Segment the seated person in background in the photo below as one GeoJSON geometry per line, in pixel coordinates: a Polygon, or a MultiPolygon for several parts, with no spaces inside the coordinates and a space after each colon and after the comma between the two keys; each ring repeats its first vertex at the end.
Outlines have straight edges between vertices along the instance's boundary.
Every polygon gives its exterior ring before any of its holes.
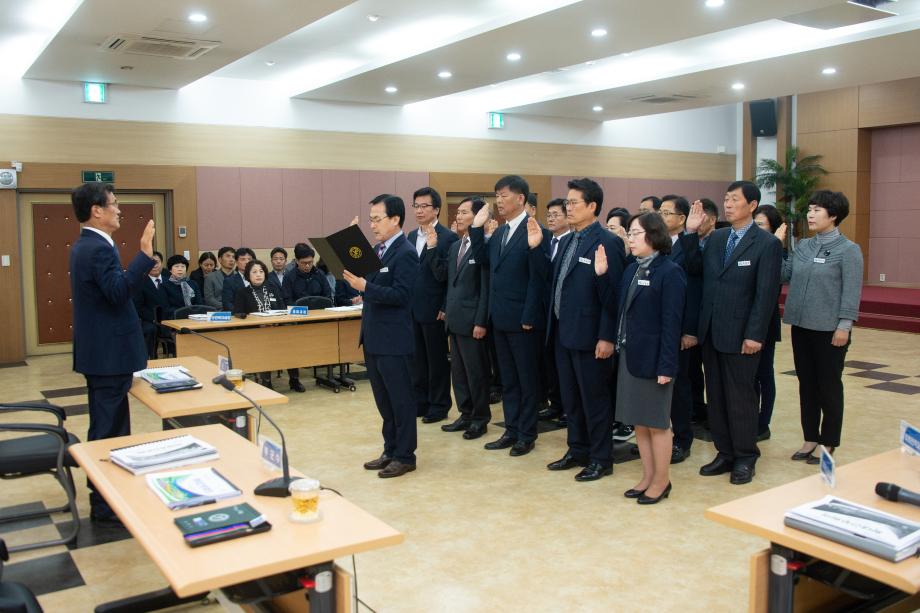
{"type": "Polygon", "coordinates": [[[205,276],[204,293],[204,303],[207,305],[217,309],[223,308],[222,295],[223,283],[226,278],[235,272],[235,249],[228,246],[223,246],[218,252],[218,262],[219,268],[209,275],[205,276]]]}
{"type": "Polygon", "coordinates": [[[141,321],[141,325],[149,359],[156,359],[156,353],[157,325],[168,305],[163,280],[161,275],[163,262],[163,257],[160,252],[154,251],[153,258],[156,263],[149,273],[148,279],[143,280],[136,289],[133,298],[136,310],[141,321]]]}
{"type": "Polygon", "coordinates": [[[332,291],[324,274],[316,269],[314,265],[315,251],[308,245],[304,244],[295,248],[295,258],[297,265],[293,272],[285,276],[282,288],[282,296],[287,304],[294,305],[297,300],[307,296],[321,296],[332,299],[332,291]]]}
{"type": "Polygon", "coordinates": [[[189,277],[200,289],[204,290],[204,285],[206,277],[217,268],[217,259],[212,252],[207,251],[200,254],[198,261],[198,268],[190,273],[189,277]]]}
{"type": "MultiPolygon", "coordinates": [[[[246,318],[249,313],[258,312],[268,312],[273,310],[286,308],[286,303],[278,290],[273,283],[267,282],[269,268],[262,262],[254,258],[245,268],[245,275],[248,285],[240,288],[235,293],[232,314],[241,318],[246,318]]],[[[257,373],[259,381],[263,386],[273,389],[270,372],[257,373]]],[[[305,391],[297,378],[293,376],[290,381],[291,389],[301,392],[305,391]]]]}
{"type": "Polygon", "coordinates": [[[235,251],[236,263],[236,271],[224,280],[221,296],[222,306],[222,310],[231,310],[234,304],[236,292],[241,288],[247,285],[248,281],[245,281],[244,272],[249,262],[255,259],[255,254],[249,247],[240,247],[235,251]]]}
{"type": "Polygon", "coordinates": [[[285,276],[289,271],[287,265],[288,252],[282,247],[279,246],[272,249],[271,254],[271,258],[272,270],[269,274],[269,280],[273,282],[281,289],[285,276]]]}
{"type": "Polygon", "coordinates": [[[175,313],[178,308],[202,304],[202,294],[197,285],[186,276],[188,261],[184,256],[176,254],[167,259],[167,268],[169,272],[169,279],[164,283],[167,305],[163,313],[163,319],[175,319],[175,313]]]}
{"type": "Polygon", "coordinates": [[[358,292],[355,290],[343,280],[337,279],[329,272],[327,267],[323,261],[320,261],[315,267],[324,274],[333,294],[333,298],[334,306],[349,306],[361,302],[358,292]],[[359,300],[355,301],[356,297],[359,300]]]}

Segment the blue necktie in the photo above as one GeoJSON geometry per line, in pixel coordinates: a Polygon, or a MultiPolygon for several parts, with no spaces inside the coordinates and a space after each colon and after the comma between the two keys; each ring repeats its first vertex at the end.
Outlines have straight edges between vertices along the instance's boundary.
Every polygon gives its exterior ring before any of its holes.
{"type": "Polygon", "coordinates": [[[727,263],[739,239],[737,235],[734,230],[730,233],[730,237],[727,243],[723,259],[723,266],[727,263]]]}

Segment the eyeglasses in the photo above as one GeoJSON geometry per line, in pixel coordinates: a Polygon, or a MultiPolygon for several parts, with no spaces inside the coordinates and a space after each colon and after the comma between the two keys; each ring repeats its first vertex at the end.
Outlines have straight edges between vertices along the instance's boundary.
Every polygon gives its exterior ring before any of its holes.
{"type": "Polygon", "coordinates": [[[556,219],[565,217],[566,216],[562,213],[549,213],[546,215],[546,219],[548,220],[552,219],[556,219]]]}
{"type": "Polygon", "coordinates": [[[372,225],[375,224],[379,223],[385,219],[388,219],[385,217],[369,217],[369,220],[372,225]]]}
{"type": "Polygon", "coordinates": [[[566,208],[570,208],[581,202],[586,204],[584,200],[574,199],[567,199],[569,200],[564,200],[564,204],[566,208]]]}
{"type": "Polygon", "coordinates": [[[645,231],[631,231],[627,233],[627,237],[629,238],[633,238],[633,239],[646,233],[645,231]]]}
{"type": "Polygon", "coordinates": [[[411,206],[412,208],[417,210],[420,209],[429,208],[433,206],[432,204],[423,204],[413,203],[411,206]]]}
{"type": "Polygon", "coordinates": [[[682,215],[682,213],[672,211],[664,210],[659,210],[658,213],[662,216],[666,217],[682,215]]]}

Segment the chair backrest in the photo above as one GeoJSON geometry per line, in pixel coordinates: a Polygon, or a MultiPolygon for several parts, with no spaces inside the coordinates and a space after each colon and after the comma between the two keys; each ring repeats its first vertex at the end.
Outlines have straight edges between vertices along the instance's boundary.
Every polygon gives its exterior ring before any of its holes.
{"type": "Polygon", "coordinates": [[[218,310],[213,307],[206,305],[192,305],[190,306],[186,306],[176,309],[174,316],[175,319],[187,319],[190,314],[202,314],[218,310]]]}
{"type": "Polygon", "coordinates": [[[295,301],[295,306],[306,306],[310,309],[319,310],[329,308],[333,306],[333,301],[329,298],[322,296],[306,296],[295,301]]]}

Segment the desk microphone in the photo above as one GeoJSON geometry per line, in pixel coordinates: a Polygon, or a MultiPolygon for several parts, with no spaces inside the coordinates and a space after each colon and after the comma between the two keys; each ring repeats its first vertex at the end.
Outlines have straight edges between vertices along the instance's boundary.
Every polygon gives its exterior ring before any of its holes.
{"type": "MultiPolygon", "coordinates": [[[[183,335],[192,334],[223,347],[227,351],[228,368],[231,369],[233,368],[230,349],[226,344],[211,337],[186,327],[183,327],[178,330],[178,333],[183,335]]],[[[219,383],[216,379],[212,382],[219,383]]]]}
{"type": "Polygon", "coordinates": [[[240,390],[224,375],[218,375],[213,382],[239,395],[245,399],[263,416],[275,427],[281,437],[282,447],[282,466],[283,476],[278,478],[269,480],[256,487],[254,491],[256,495],[279,497],[286,497],[290,495],[289,486],[294,479],[290,477],[288,458],[285,439],[281,429],[261,407],[261,406],[240,390]]]}
{"type": "Polygon", "coordinates": [[[885,499],[894,502],[900,502],[920,506],[920,494],[911,491],[891,483],[880,482],[876,484],[875,490],[876,494],[885,499]]]}

